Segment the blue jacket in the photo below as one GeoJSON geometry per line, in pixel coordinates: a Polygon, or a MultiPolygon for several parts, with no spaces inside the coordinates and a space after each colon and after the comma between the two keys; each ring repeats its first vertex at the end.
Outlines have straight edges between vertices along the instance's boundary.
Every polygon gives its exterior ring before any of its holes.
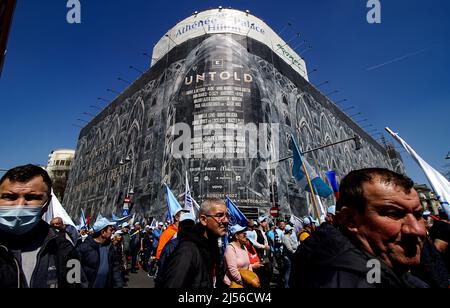
{"type": "MultiPolygon", "coordinates": [[[[80,256],[81,266],[87,279],[89,288],[92,288],[96,278],[99,269],[100,263],[100,257],[99,244],[95,242],[91,235],[86,240],[77,246],[77,249],[80,256]]],[[[123,281],[121,275],[120,261],[117,257],[112,246],[110,244],[108,254],[109,268],[107,282],[107,288],[123,288],[123,281]]]]}

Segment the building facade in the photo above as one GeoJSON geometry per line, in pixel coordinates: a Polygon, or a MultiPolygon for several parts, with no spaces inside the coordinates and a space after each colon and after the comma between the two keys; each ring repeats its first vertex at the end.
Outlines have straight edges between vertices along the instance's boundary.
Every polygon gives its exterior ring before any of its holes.
{"type": "MultiPolygon", "coordinates": [[[[120,213],[125,198],[132,189],[133,210],[138,216],[164,218],[167,212],[164,184],[168,185],[181,201],[187,177],[194,198],[199,203],[207,197],[231,198],[250,218],[266,212],[274,204],[269,195],[276,188],[275,200],[282,213],[300,216],[309,213],[309,201],[304,190],[296,184],[292,175],[292,160],[278,161],[293,154],[288,150],[292,134],[303,152],[328,143],[359,136],[363,147],[359,151],[351,141],[310,153],[304,156],[320,175],[331,168],[341,177],[356,168],[377,166],[403,171],[403,165],[396,160],[393,164],[385,149],[309,82],[306,64],[266,23],[247,12],[230,9],[216,9],[194,14],[177,24],[155,45],[152,66],[80,132],[75,159],[64,202],[70,213],[75,214],[82,208],[90,215],[120,213]]],[[[331,205],[335,201],[330,197],[323,203],[331,205]]]]}
{"type": "Polygon", "coordinates": [[[45,168],[49,175],[52,180],[52,185],[54,193],[58,198],[59,200],[63,200],[65,191],[69,177],[70,171],[71,170],[75,154],[75,150],[65,149],[58,149],[54,150],[49,154],[47,167],[45,168]]]}

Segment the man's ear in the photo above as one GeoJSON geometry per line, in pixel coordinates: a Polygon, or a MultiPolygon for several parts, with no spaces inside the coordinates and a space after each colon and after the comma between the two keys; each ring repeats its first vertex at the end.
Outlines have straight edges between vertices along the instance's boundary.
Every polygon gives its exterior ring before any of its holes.
{"type": "Polygon", "coordinates": [[[202,226],[206,227],[207,223],[207,217],[203,215],[200,215],[199,220],[202,226]]]}
{"type": "Polygon", "coordinates": [[[357,218],[359,214],[357,213],[356,209],[350,207],[344,206],[343,206],[337,214],[336,217],[338,221],[340,226],[345,230],[349,232],[354,234],[357,233],[358,229],[357,218]]]}
{"type": "Polygon", "coordinates": [[[50,195],[49,194],[48,199],[44,205],[41,210],[41,214],[43,215],[47,212],[52,199],[52,195],[50,195]]]}

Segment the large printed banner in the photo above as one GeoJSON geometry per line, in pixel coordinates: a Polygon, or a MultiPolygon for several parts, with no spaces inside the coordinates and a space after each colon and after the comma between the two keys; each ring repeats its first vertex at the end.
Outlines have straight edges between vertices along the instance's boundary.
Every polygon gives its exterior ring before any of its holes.
{"type": "MultiPolygon", "coordinates": [[[[188,146],[190,150],[184,160],[174,159],[175,169],[188,171],[196,199],[202,200],[207,197],[223,198],[227,195],[241,204],[252,205],[264,204],[268,202],[267,193],[262,190],[268,189],[267,164],[271,154],[267,149],[268,136],[266,130],[273,131],[273,127],[264,123],[259,87],[254,77],[255,67],[251,62],[251,56],[243,46],[227,35],[218,34],[205,39],[191,50],[187,56],[175,84],[176,89],[173,104],[175,111],[173,123],[186,123],[190,129],[188,146]]],[[[172,151],[180,149],[176,139],[172,151]]]]}
{"type": "Polygon", "coordinates": [[[308,80],[307,72],[305,62],[295,51],[290,48],[286,42],[282,39],[265,23],[261,20],[247,13],[238,10],[230,9],[214,9],[201,12],[193,15],[185,19],[179,23],[166,34],[155,46],[153,50],[152,65],[160,59],[173,48],[189,40],[206,34],[219,33],[232,33],[250,37],[264,44],[270,48],[303,77],[308,80]]]}

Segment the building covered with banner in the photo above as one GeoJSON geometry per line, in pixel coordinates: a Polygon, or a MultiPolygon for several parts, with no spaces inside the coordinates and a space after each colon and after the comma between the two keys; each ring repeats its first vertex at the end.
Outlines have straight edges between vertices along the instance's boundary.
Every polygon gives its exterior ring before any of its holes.
{"type": "MultiPolygon", "coordinates": [[[[304,189],[297,185],[292,175],[292,159],[282,159],[293,155],[289,149],[290,135],[295,136],[302,152],[322,145],[358,136],[361,142],[361,149],[356,151],[354,142],[347,142],[306,154],[304,157],[322,178],[326,170],[334,170],[339,179],[351,170],[363,167],[376,166],[404,171],[400,160],[392,161],[384,148],[310,83],[305,61],[263,21],[248,13],[232,9],[214,9],[197,13],[183,20],[165,34],[154,47],[151,67],[88,124],[81,131],[64,203],[72,215],[77,215],[82,207],[88,214],[121,213],[125,200],[131,200],[130,210],[141,217],[164,218],[167,212],[164,184],[168,185],[181,202],[185,190],[186,176],[190,184],[193,198],[199,203],[207,197],[230,198],[251,218],[266,212],[275,205],[286,215],[293,213],[299,216],[308,214],[310,202],[304,189]]],[[[333,204],[334,200],[331,196],[324,204],[333,204]]]]}

